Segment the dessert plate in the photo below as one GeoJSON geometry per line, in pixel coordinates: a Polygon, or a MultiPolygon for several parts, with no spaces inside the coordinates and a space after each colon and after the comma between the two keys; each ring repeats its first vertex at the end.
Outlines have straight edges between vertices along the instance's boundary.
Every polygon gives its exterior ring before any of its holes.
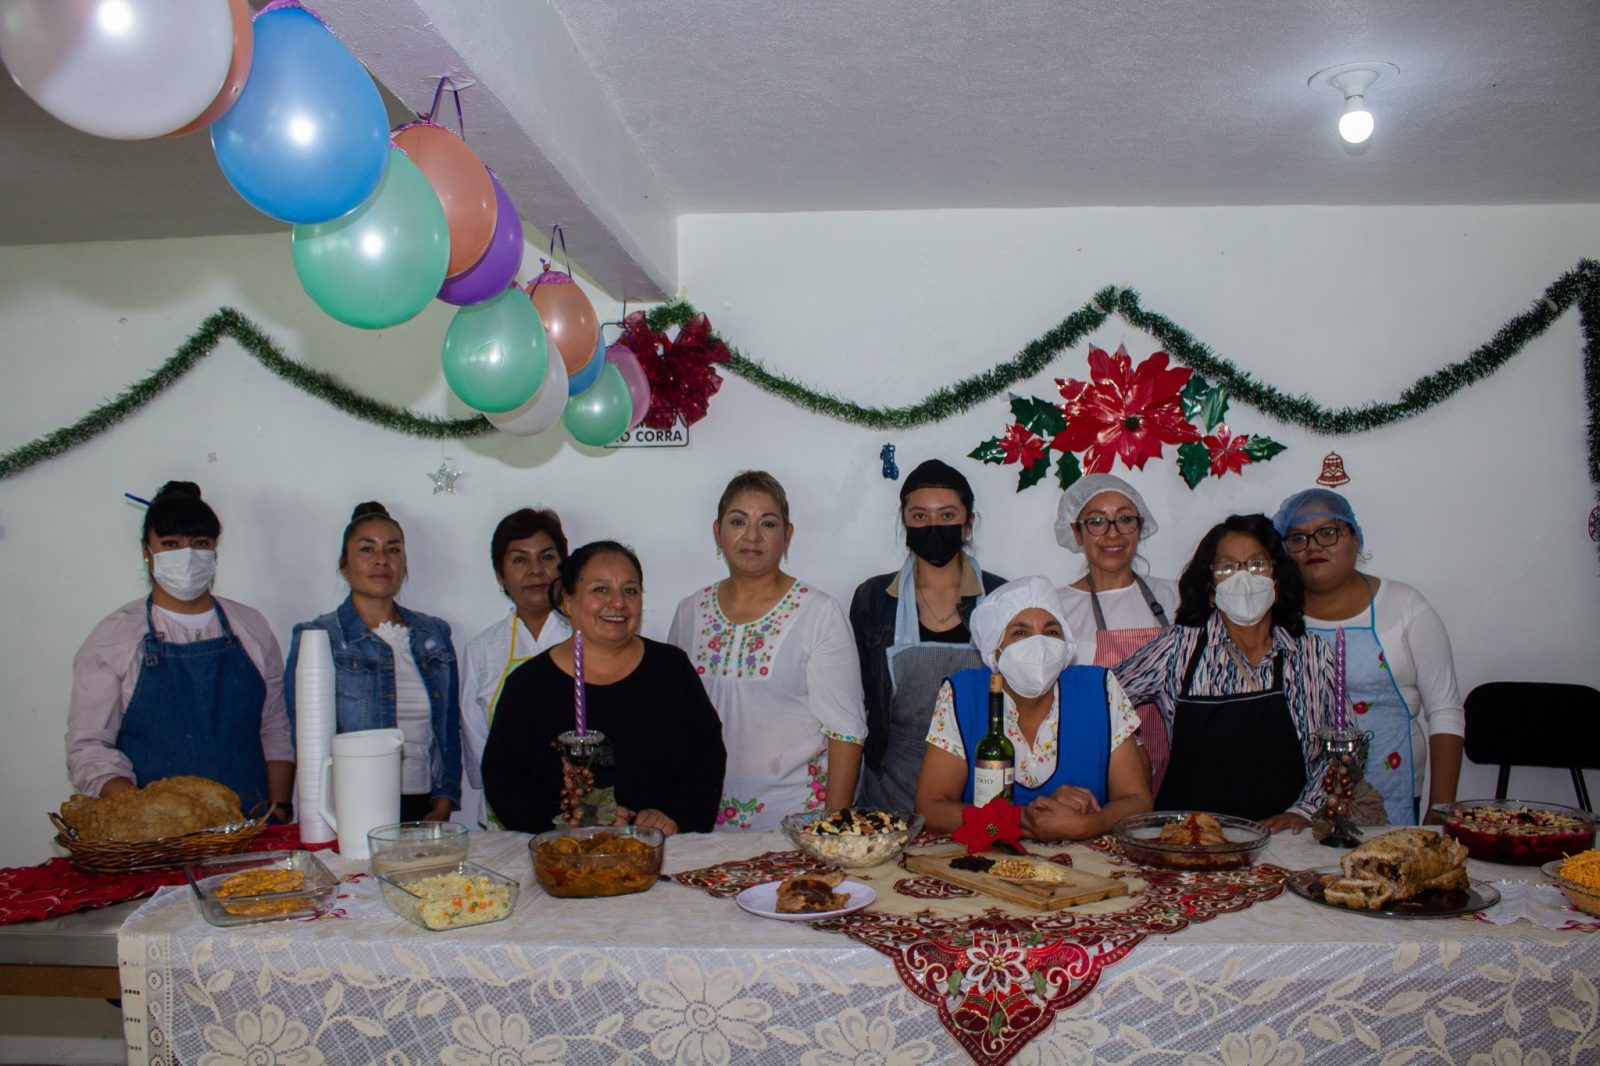
{"type": "Polygon", "coordinates": [[[1439,891],[1427,893],[1417,899],[1372,910],[1355,909],[1327,901],[1322,894],[1321,875],[1329,873],[1341,873],[1338,869],[1296,871],[1285,883],[1292,893],[1304,899],[1341,912],[1363,916],[1385,918],[1441,918],[1470,914],[1485,910],[1500,902],[1501,895],[1498,889],[1488,883],[1472,882],[1466,891],[1439,891]]]}
{"type": "Polygon", "coordinates": [[[847,879],[834,889],[837,894],[849,894],[848,904],[842,908],[821,912],[799,913],[781,913],[776,910],[777,890],[782,881],[772,881],[749,887],[734,898],[739,907],[752,914],[762,917],[786,921],[797,921],[808,922],[845,915],[863,909],[876,900],[876,893],[873,888],[861,882],[847,879]]]}

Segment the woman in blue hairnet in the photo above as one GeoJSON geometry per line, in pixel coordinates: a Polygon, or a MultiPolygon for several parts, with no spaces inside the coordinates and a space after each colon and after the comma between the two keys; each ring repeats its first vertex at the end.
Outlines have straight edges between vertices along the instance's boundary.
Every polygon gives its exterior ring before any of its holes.
{"type": "Polygon", "coordinates": [[[1273,522],[1305,578],[1305,627],[1332,642],[1339,627],[1346,636],[1346,689],[1354,724],[1372,735],[1365,776],[1383,796],[1390,824],[1416,824],[1427,767],[1433,766],[1428,789],[1429,805],[1454,801],[1463,750],[1465,714],[1457,684],[1450,642],[1441,619],[1417,590],[1402,582],[1361,572],[1356,565],[1366,559],[1363,533],[1348,499],[1336,492],[1318,487],[1297,493],[1282,501],[1273,522]]]}

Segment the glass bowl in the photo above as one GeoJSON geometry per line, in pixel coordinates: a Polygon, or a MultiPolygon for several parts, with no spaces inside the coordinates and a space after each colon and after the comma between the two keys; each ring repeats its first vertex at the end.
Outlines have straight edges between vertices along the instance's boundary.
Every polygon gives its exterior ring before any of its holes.
{"type": "Polygon", "coordinates": [[[791,814],[782,819],[781,827],[800,850],[819,863],[842,868],[861,869],[895,861],[908,843],[921,834],[925,819],[918,814],[861,807],[832,811],[820,810],[791,814]]]}
{"type": "Polygon", "coordinates": [[[438,931],[496,922],[508,917],[516,905],[520,889],[519,881],[470,862],[460,861],[447,867],[417,868],[378,877],[385,901],[393,912],[423,929],[438,931]]]}
{"type": "Polygon", "coordinates": [[[1571,904],[1578,909],[1591,915],[1600,916],[1600,887],[1584,884],[1561,875],[1561,868],[1566,861],[1566,858],[1548,861],[1541,866],[1541,872],[1553,882],[1565,895],[1571,904]]]}
{"type": "Polygon", "coordinates": [[[458,823],[420,821],[401,823],[377,827],[367,833],[371,872],[378,876],[390,876],[414,870],[453,866],[467,859],[469,847],[469,827],[458,823]]]}
{"type": "Polygon", "coordinates": [[[304,850],[263,852],[206,858],[186,865],[184,871],[202,916],[210,924],[221,927],[240,926],[293,918],[311,917],[328,910],[338,886],[338,880],[313,853],[304,850]],[[256,872],[279,871],[299,875],[300,887],[286,890],[218,894],[229,880],[237,875],[256,872]]]}
{"type": "Polygon", "coordinates": [[[1113,826],[1112,834],[1128,858],[1142,865],[1183,870],[1215,870],[1251,866],[1271,839],[1271,831],[1258,822],[1234,816],[1209,812],[1159,811],[1126,817],[1113,826]],[[1225,841],[1218,844],[1163,843],[1159,836],[1164,826],[1182,821],[1191,813],[1207,813],[1220,824],[1225,841]]]}
{"type": "Polygon", "coordinates": [[[619,827],[563,827],[539,834],[528,843],[535,874],[545,892],[557,897],[580,898],[611,896],[645,892],[657,882],[664,855],[664,835],[659,829],[637,826],[619,827]]]}
{"type": "Polygon", "coordinates": [[[1482,799],[1435,805],[1432,810],[1441,816],[1444,833],[1460,841],[1473,859],[1513,865],[1537,865],[1591,848],[1595,840],[1596,817],[1577,808],[1511,799],[1482,799]]]}

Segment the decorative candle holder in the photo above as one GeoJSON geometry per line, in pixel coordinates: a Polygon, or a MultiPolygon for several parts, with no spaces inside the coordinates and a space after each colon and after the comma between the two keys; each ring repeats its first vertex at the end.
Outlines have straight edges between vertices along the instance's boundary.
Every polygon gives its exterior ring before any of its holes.
{"type": "Polygon", "coordinates": [[[556,825],[583,826],[613,825],[617,811],[614,787],[595,788],[593,766],[613,766],[612,751],[603,732],[590,730],[583,733],[568,731],[559,735],[551,744],[561,753],[563,776],[561,796],[561,812],[553,819],[556,825]]]}
{"type": "Polygon", "coordinates": [[[1356,785],[1362,780],[1371,735],[1366,732],[1345,728],[1320,730],[1317,736],[1328,761],[1323,780],[1323,805],[1313,824],[1313,834],[1324,846],[1350,848],[1359,845],[1362,832],[1349,815],[1356,785]]]}

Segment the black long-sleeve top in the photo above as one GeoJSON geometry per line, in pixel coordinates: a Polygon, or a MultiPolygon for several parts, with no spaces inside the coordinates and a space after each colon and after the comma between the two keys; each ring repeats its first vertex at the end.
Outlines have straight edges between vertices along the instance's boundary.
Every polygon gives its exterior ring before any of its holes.
{"type": "MultiPolygon", "coordinates": [[[[615,786],[617,803],[633,810],[656,809],[673,819],[683,832],[710,832],[714,827],[726,762],[720,720],[687,656],[678,647],[644,639],[644,656],[630,675],[609,685],[586,684],[587,727],[604,733],[614,756],[614,766],[592,765],[596,787],[615,786]]],[[[574,679],[554,664],[548,651],[519,666],[505,681],[482,758],[482,776],[487,801],[506,828],[535,833],[549,830],[560,811],[561,763],[551,741],[574,726],[574,679]]]]}

